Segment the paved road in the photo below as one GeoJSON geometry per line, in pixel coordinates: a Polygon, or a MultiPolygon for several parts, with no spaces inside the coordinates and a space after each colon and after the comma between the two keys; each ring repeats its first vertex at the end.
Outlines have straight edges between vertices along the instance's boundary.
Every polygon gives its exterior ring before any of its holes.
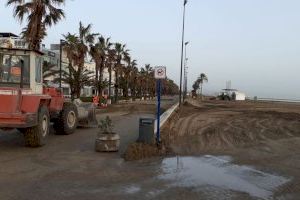
{"type": "Polygon", "coordinates": [[[113,176],[120,171],[119,167],[123,160],[121,156],[124,152],[128,144],[136,140],[138,136],[138,119],[141,117],[154,117],[150,114],[137,114],[115,113],[109,113],[115,124],[115,132],[119,133],[121,137],[120,153],[96,153],[94,150],[94,141],[97,133],[97,129],[78,129],[75,134],[67,136],[50,135],[47,145],[41,148],[25,148],[23,137],[18,131],[0,132],[0,200],[13,199],[57,199],[71,197],[78,192],[75,188],[79,187],[86,181],[93,180],[103,184],[103,178],[107,178],[108,184],[113,176]],[[103,174],[103,172],[108,172],[108,174],[103,174]],[[99,174],[104,177],[99,178],[99,174]]]}

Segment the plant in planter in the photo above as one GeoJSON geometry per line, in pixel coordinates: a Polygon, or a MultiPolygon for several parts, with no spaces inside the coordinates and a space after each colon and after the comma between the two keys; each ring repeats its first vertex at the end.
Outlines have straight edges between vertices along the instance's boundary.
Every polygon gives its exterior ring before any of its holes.
{"type": "Polygon", "coordinates": [[[107,105],[107,99],[103,97],[101,97],[100,102],[101,106],[106,107],[107,105]]]}
{"type": "Polygon", "coordinates": [[[99,130],[95,143],[95,150],[101,152],[115,152],[119,150],[120,142],[120,136],[116,133],[113,132],[113,124],[111,119],[107,116],[106,118],[100,121],[99,126],[99,130]]]}

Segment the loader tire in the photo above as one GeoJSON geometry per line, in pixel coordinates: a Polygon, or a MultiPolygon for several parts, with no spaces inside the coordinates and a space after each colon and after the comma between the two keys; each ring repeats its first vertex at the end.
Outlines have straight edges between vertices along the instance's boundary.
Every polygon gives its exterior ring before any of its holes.
{"type": "Polygon", "coordinates": [[[25,144],[26,146],[31,147],[39,147],[45,145],[49,134],[50,122],[50,118],[48,109],[46,106],[42,106],[39,108],[38,115],[38,123],[36,126],[23,129],[22,128],[23,135],[24,133],[25,144]]]}
{"type": "Polygon", "coordinates": [[[225,101],[230,101],[230,97],[226,96],[224,98],[225,101]]]}
{"type": "Polygon", "coordinates": [[[78,122],[78,114],[77,107],[72,103],[66,102],[65,104],[64,102],[63,108],[58,117],[55,121],[54,119],[54,127],[56,134],[61,135],[69,135],[75,132],[78,122]]]}

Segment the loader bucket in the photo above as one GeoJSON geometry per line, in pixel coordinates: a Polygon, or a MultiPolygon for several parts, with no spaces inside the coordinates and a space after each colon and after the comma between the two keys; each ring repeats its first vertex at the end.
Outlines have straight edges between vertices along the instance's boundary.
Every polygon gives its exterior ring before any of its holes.
{"type": "Polygon", "coordinates": [[[74,100],[74,102],[76,106],[78,111],[78,127],[91,128],[97,128],[98,126],[98,122],[96,118],[96,108],[94,104],[90,103],[85,103],[78,99],[74,100]]]}

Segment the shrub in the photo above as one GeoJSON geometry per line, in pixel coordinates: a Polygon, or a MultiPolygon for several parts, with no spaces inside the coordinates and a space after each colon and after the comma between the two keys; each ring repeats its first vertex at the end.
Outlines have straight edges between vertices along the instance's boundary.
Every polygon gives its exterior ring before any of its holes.
{"type": "Polygon", "coordinates": [[[93,102],[93,97],[80,97],[80,100],[83,102],[93,102]]]}

